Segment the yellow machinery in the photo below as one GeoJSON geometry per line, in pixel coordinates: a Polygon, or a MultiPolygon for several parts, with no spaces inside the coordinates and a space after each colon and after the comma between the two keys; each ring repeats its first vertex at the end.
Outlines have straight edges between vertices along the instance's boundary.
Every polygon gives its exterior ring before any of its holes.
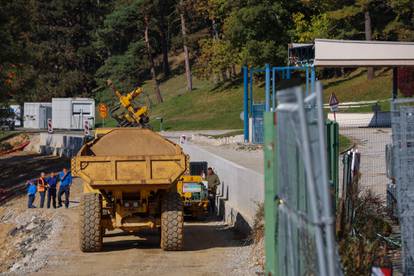
{"type": "Polygon", "coordinates": [[[202,217],[208,214],[208,208],[209,204],[208,195],[208,188],[204,185],[202,176],[183,175],[177,185],[177,191],[181,196],[184,206],[184,214],[189,216],[196,217],[202,217]]]}
{"type": "Polygon", "coordinates": [[[114,107],[111,111],[111,115],[118,123],[119,127],[148,127],[149,120],[148,113],[148,107],[144,106],[135,107],[133,103],[138,96],[143,93],[143,89],[139,87],[134,90],[126,95],[122,95],[115,87],[112,81],[108,80],[108,86],[110,86],[114,93],[119,99],[119,104],[114,107]],[[121,112],[118,111],[121,110],[121,112]]]}
{"type": "Polygon", "coordinates": [[[127,232],[133,232],[150,228],[155,229],[160,228],[161,246],[164,250],[181,250],[183,246],[183,204],[180,196],[177,192],[177,183],[188,169],[188,158],[179,146],[147,128],[125,127],[127,128],[97,129],[93,140],[86,143],[71,161],[72,176],[80,177],[83,181],[83,188],[84,192],[81,199],[80,224],[80,247],[83,252],[101,251],[105,230],[121,229],[127,232]]]}

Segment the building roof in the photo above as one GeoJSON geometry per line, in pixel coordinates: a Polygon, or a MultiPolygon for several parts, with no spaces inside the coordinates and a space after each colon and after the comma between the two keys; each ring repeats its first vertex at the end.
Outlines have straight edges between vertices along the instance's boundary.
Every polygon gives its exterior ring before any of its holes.
{"type": "Polygon", "coordinates": [[[314,65],[322,67],[347,67],[370,66],[376,66],[380,67],[389,66],[414,66],[414,42],[375,41],[336,40],[322,39],[315,39],[315,52],[314,65]]]}

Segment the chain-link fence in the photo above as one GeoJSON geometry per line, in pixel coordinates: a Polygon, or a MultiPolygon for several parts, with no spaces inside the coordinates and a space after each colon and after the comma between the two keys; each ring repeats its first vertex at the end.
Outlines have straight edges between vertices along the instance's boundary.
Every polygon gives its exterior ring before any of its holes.
{"type": "MultiPolygon", "coordinates": [[[[368,127],[365,120],[360,121],[351,118],[348,120],[342,120],[339,122],[340,134],[345,137],[341,140],[347,140],[350,145],[352,144],[354,149],[359,152],[361,157],[360,164],[360,186],[361,190],[370,190],[384,200],[386,197],[387,185],[389,181],[386,174],[386,160],[385,151],[386,145],[391,142],[391,127],[368,127]]],[[[342,168],[338,171],[342,172],[342,168]]],[[[341,175],[339,179],[343,179],[341,175]]],[[[340,166],[343,165],[341,161],[340,166]]]]}
{"type": "MultiPolygon", "coordinates": [[[[272,141],[276,147],[275,175],[277,184],[275,189],[276,197],[276,212],[277,220],[275,228],[277,245],[276,253],[277,265],[267,269],[269,273],[276,275],[340,275],[341,273],[335,242],[334,235],[331,195],[329,187],[327,168],[326,144],[325,140],[326,132],[322,108],[322,87],[318,84],[316,93],[304,98],[302,88],[296,88],[278,92],[278,105],[276,114],[277,122],[276,128],[269,132],[275,131],[275,137],[272,141]]],[[[272,261],[267,254],[267,264],[272,261]]],[[[268,195],[266,203],[268,207],[270,199],[268,195]]],[[[271,228],[270,222],[266,219],[266,224],[271,228]]],[[[267,142],[265,147],[272,144],[267,142]]],[[[272,186],[271,180],[267,185],[272,186]]],[[[271,192],[267,188],[266,192],[271,192]]]]}
{"type": "Polygon", "coordinates": [[[414,99],[399,99],[393,101],[392,110],[392,171],[392,175],[395,180],[396,185],[398,214],[401,229],[403,269],[404,275],[414,275],[414,99]]]}

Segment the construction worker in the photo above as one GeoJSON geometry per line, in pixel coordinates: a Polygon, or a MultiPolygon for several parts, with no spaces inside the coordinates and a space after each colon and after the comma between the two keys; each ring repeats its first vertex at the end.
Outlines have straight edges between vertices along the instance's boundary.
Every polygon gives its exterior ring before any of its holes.
{"type": "Polygon", "coordinates": [[[211,167],[209,167],[207,171],[207,177],[206,177],[208,184],[208,188],[209,206],[209,211],[210,215],[213,215],[215,211],[216,205],[215,207],[215,202],[216,196],[217,186],[220,185],[220,181],[218,176],[216,175],[211,167]]]}
{"type": "Polygon", "coordinates": [[[40,198],[40,203],[39,207],[42,208],[44,208],[45,195],[46,195],[47,184],[45,178],[45,173],[43,172],[42,171],[39,179],[38,177],[37,184],[37,191],[39,192],[40,198]]]}
{"type": "Polygon", "coordinates": [[[27,187],[28,201],[28,208],[37,208],[34,206],[33,205],[37,191],[36,180],[29,180],[28,182],[27,180],[28,189],[27,187]]]}
{"type": "Polygon", "coordinates": [[[59,173],[59,177],[60,185],[58,194],[58,198],[59,208],[62,207],[62,195],[65,194],[65,208],[68,208],[69,206],[70,187],[72,183],[72,177],[71,172],[66,169],[68,168],[63,168],[62,172],[59,173]]]}
{"type": "Polygon", "coordinates": [[[56,208],[56,199],[57,189],[58,175],[54,172],[52,172],[46,180],[48,186],[47,195],[47,208],[49,209],[52,201],[53,208],[56,208]]]}

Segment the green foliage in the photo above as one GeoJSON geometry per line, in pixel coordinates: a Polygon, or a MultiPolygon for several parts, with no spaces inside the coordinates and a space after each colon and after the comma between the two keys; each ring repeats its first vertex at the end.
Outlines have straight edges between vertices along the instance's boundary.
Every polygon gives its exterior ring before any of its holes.
{"type": "Polygon", "coordinates": [[[302,43],[307,43],[312,42],[316,38],[329,38],[329,31],[331,24],[330,20],[326,13],[311,16],[310,20],[306,20],[303,13],[298,12],[298,13],[293,14],[293,20],[295,28],[293,32],[293,36],[295,37],[297,42],[302,43]]]}
{"type": "Polygon", "coordinates": [[[263,61],[273,64],[284,64],[286,56],[286,46],[289,41],[288,31],[287,27],[291,22],[291,18],[286,5],[283,1],[273,3],[269,1],[249,1],[247,5],[244,5],[239,8],[234,9],[226,19],[223,28],[224,36],[229,40],[232,46],[242,54],[242,63],[250,65],[264,65],[263,61]]]}
{"type": "Polygon", "coordinates": [[[220,74],[224,71],[228,70],[232,66],[239,64],[240,59],[238,54],[231,46],[230,42],[225,40],[217,39],[205,39],[200,42],[201,53],[197,61],[197,66],[196,75],[202,77],[209,77],[215,74],[220,74]]]}
{"type": "Polygon", "coordinates": [[[236,79],[241,65],[261,67],[266,63],[277,65],[285,65],[287,44],[293,42],[310,42],[316,38],[365,39],[364,14],[370,12],[373,39],[414,41],[414,2],[410,0],[241,0],[234,1],[220,0],[105,0],[93,1],[75,0],[71,1],[57,0],[0,0],[0,102],[45,101],[55,96],[81,96],[100,97],[108,92],[104,81],[111,78],[120,90],[127,91],[151,78],[147,53],[144,42],[144,13],[149,19],[150,54],[154,57],[156,73],[165,72],[158,79],[172,78],[183,71],[181,56],[183,43],[180,22],[180,13],[185,16],[187,28],[186,40],[195,74],[198,78],[221,80],[236,79]],[[174,64],[168,64],[168,56],[173,56],[174,64]],[[174,69],[169,75],[169,65],[174,69]]]}

